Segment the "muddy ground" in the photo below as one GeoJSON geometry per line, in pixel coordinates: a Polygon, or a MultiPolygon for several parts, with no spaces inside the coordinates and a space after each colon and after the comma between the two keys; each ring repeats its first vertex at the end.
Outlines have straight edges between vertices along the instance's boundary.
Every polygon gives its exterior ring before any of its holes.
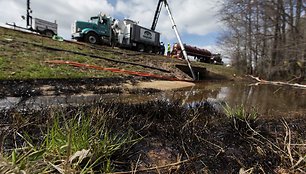
{"type": "Polygon", "coordinates": [[[105,78],[101,79],[97,78],[75,79],[49,79],[27,80],[12,80],[0,81],[0,98],[10,97],[31,98],[29,97],[44,96],[75,95],[82,94],[147,94],[159,92],[162,90],[173,90],[175,89],[193,86],[196,84],[191,82],[177,81],[170,81],[154,79],[150,78],[138,77],[116,77],[114,78],[105,78]]]}
{"type": "MultiPolygon", "coordinates": [[[[241,172],[258,173],[305,173],[306,162],[303,158],[306,153],[306,147],[305,118],[283,119],[270,119],[242,120],[235,118],[230,118],[218,112],[208,103],[204,102],[195,106],[183,105],[179,102],[155,101],[140,104],[112,103],[102,102],[89,106],[64,108],[61,112],[68,117],[73,117],[73,113],[83,110],[88,115],[96,114],[97,110],[101,111],[106,110],[114,112],[115,116],[108,120],[106,127],[114,133],[122,134],[132,130],[136,137],[144,137],[141,141],[135,145],[124,155],[120,151],[112,157],[113,172],[139,171],[136,173],[237,173],[241,172]]],[[[33,139],[32,143],[41,143],[43,134],[46,130],[46,122],[52,122],[49,110],[37,111],[26,111],[20,112],[12,110],[7,112],[1,112],[0,118],[1,138],[0,144],[4,153],[10,153],[10,149],[25,143],[22,139],[15,136],[15,132],[25,133],[33,139]]]]}
{"type": "Polygon", "coordinates": [[[49,79],[27,80],[16,80],[0,81],[0,91],[1,97],[25,97],[23,98],[30,97],[41,96],[56,95],[69,95],[87,93],[105,94],[106,93],[120,93],[118,94],[125,92],[122,85],[128,83],[132,85],[137,83],[137,78],[127,77],[120,78],[119,76],[115,78],[105,78],[101,79],[95,78],[73,79],[49,79]]]}
{"type": "MultiPolygon", "coordinates": [[[[112,157],[113,172],[139,171],[138,173],[244,173],[305,173],[306,163],[304,157],[306,153],[306,131],[305,116],[295,117],[286,116],[269,119],[269,116],[262,116],[255,120],[230,118],[216,110],[209,103],[204,101],[196,105],[183,105],[178,101],[174,102],[162,101],[154,101],[135,104],[104,101],[103,102],[73,107],[62,108],[60,112],[64,113],[69,117],[73,117],[72,113],[81,110],[91,115],[93,110],[110,110],[116,113],[115,117],[107,123],[108,129],[120,134],[132,130],[138,137],[146,137],[131,148],[127,154],[122,156],[119,152],[112,157]]],[[[189,82],[178,82],[158,81],[141,77],[117,77],[115,78],[53,79],[23,80],[9,80],[0,82],[0,97],[20,97],[25,99],[37,96],[69,95],[94,93],[95,94],[145,94],[156,93],[178,87],[195,85],[189,82]]],[[[25,143],[23,139],[16,137],[16,133],[26,133],[39,145],[42,140],[34,137],[43,137],[47,122],[52,122],[49,110],[43,109],[38,111],[29,109],[23,110],[3,110],[0,114],[0,145],[4,154],[10,154],[13,148],[23,146],[25,143]]]]}
{"type": "Polygon", "coordinates": [[[83,93],[87,92],[92,91],[101,86],[113,86],[113,87],[121,85],[130,80],[132,84],[135,78],[121,78],[115,77],[117,78],[107,78],[99,79],[95,78],[73,79],[49,79],[27,80],[14,80],[0,81],[0,91],[1,97],[30,97],[48,95],[67,95],[83,93]]]}

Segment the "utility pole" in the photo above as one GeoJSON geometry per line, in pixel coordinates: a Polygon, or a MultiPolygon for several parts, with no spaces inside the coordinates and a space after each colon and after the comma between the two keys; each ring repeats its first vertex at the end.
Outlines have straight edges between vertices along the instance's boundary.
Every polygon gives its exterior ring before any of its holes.
{"type": "Polygon", "coordinates": [[[30,15],[32,12],[31,8],[30,7],[30,0],[27,0],[27,9],[26,24],[27,29],[28,28],[32,28],[32,16],[30,15]]]}

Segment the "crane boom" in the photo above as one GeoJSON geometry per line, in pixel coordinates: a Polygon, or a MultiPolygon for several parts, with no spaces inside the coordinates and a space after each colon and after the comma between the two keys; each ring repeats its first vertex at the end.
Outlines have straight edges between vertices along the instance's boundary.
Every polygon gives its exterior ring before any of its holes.
{"type": "Polygon", "coordinates": [[[151,28],[151,30],[155,31],[157,24],[160,14],[162,7],[164,1],[163,0],[159,0],[156,11],[155,12],[154,18],[153,21],[151,28]]]}
{"type": "Polygon", "coordinates": [[[167,0],[159,0],[157,8],[155,14],[151,29],[154,30],[155,30],[161,10],[163,2],[165,6],[172,24],[172,28],[174,29],[176,36],[178,40],[183,53],[185,59],[191,72],[194,81],[195,79],[196,81],[196,77],[192,68],[191,65],[190,61],[187,55],[187,53],[182,41],[173,17],[168,3],[167,0]]]}

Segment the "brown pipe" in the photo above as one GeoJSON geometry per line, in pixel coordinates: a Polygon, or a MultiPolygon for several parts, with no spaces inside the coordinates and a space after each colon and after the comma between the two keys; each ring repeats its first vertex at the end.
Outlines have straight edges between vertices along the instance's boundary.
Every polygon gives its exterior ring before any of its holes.
{"type": "MultiPolygon", "coordinates": [[[[189,56],[206,57],[212,57],[212,53],[206,49],[204,49],[188,45],[184,44],[186,51],[189,56]]],[[[172,53],[172,56],[179,58],[183,58],[182,51],[182,50],[179,44],[175,43],[177,44],[174,44],[173,49],[171,55],[172,53]]]]}

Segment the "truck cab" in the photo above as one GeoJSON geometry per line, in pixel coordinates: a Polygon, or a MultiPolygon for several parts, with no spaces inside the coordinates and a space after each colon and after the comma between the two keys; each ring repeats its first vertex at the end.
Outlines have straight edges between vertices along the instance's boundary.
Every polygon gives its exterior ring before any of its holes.
{"type": "Polygon", "coordinates": [[[111,25],[112,21],[110,17],[108,17],[105,15],[97,15],[99,16],[95,16],[91,17],[89,22],[81,21],[76,21],[72,26],[72,39],[76,39],[78,41],[84,41],[92,44],[96,44],[99,43],[104,40],[110,41],[111,31],[111,25]]]}
{"type": "Polygon", "coordinates": [[[127,19],[121,20],[116,20],[112,18],[105,15],[96,15],[98,16],[91,17],[89,22],[80,21],[76,21],[72,26],[72,39],[76,39],[78,41],[84,41],[93,44],[101,43],[119,47],[124,48],[152,53],[158,52],[160,48],[160,33],[154,31],[147,28],[141,26],[136,22],[132,20],[127,19]]]}

